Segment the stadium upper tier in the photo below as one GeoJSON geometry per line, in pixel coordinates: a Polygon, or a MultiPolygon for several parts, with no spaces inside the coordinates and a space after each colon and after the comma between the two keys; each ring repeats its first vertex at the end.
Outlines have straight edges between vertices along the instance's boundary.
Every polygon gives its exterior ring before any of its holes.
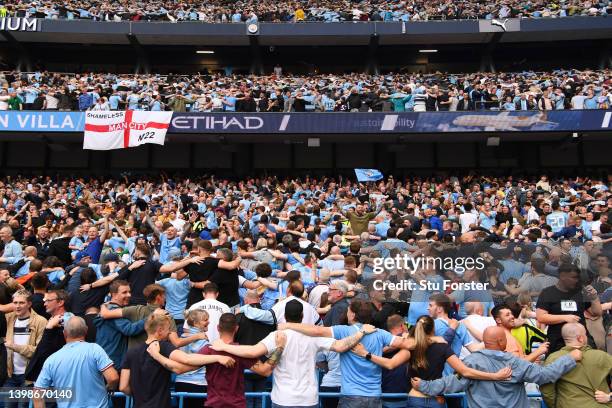
{"type": "Polygon", "coordinates": [[[313,21],[328,22],[353,21],[405,21],[474,19],[536,18],[578,16],[598,16],[612,14],[612,1],[604,0],[593,1],[581,0],[550,1],[544,0],[509,0],[486,2],[472,0],[462,1],[440,0],[429,1],[419,0],[398,1],[366,0],[360,2],[320,0],[279,2],[267,0],[259,1],[249,0],[245,1],[209,0],[204,2],[186,1],[124,1],[102,2],[84,0],[68,1],[45,1],[5,0],[0,8],[0,17],[8,16],[59,19],[80,19],[105,21],[197,21],[213,23],[291,22],[313,21]]]}
{"type": "Polygon", "coordinates": [[[326,74],[302,76],[284,75],[281,67],[277,66],[274,74],[266,76],[213,74],[184,76],[93,73],[74,74],[42,72],[28,73],[8,72],[0,73],[0,110],[115,110],[119,109],[146,110],[201,111],[283,112],[334,111],[391,111],[506,110],[608,109],[612,106],[612,70],[558,70],[551,72],[491,73],[448,74],[403,74],[369,75],[356,73],[341,75],[326,74]]]}

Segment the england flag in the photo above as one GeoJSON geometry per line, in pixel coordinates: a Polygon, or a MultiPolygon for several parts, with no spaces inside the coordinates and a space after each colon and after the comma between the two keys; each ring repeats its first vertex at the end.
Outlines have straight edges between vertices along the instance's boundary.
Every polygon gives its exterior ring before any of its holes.
{"type": "Polygon", "coordinates": [[[172,116],[172,112],[160,111],[90,111],[86,113],[83,148],[93,150],[108,150],[134,147],[149,143],[164,145],[166,135],[172,116]]]}

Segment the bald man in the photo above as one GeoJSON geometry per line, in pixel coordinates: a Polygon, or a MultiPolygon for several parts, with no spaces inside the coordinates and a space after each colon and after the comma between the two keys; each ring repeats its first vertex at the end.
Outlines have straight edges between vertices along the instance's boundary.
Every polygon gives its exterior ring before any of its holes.
{"type": "Polygon", "coordinates": [[[484,305],[480,302],[474,301],[470,301],[464,303],[465,311],[468,315],[460,323],[464,324],[470,333],[476,340],[481,341],[483,340],[483,333],[485,329],[496,325],[495,319],[489,316],[485,316],[484,311],[484,305]]]}
{"type": "Polygon", "coordinates": [[[576,349],[580,350],[583,355],[581,363],[574,369],[562,376],[556,384],[548,384],[540,388],[547,405],[551,407],[563,408],[574,407],[592,408],[610,406],[610,390],[607,379],[612,373],[612,356],[605,352],[591,348],[588,344],[587,332],[584,326],[578,323],[567,323],[562,328],[561,333],[566,346],[549,356],[545,362],[546,366],[553,364],[561,358],[576,349]]]}
{"type": "Polygon", "coordinates": [[[509,353],[503,352],[506,348],[506,335],[502,327],[487,327],[483,334],[483,341],[485,345],[485,350],[480,350],[466,357],[463,361],[468,367],[488,372],[495,372],[505,367],[511,367],[513,376],[507,381],[497,382],[473,380],[452,375],[433,381],[424,381],[417,378],[412,378],[412,387],[430,396],[466,391],[469,408],[529,408],[529,402],[524,386],[524,382],[533,382],[543,384],[554,382],[564,374],[576,367],[576,361],[580,361],[582,354],[580,350],[573,350],[568,355],[560,357],[557,361],[545,367],[523,360],[509,353]]]}

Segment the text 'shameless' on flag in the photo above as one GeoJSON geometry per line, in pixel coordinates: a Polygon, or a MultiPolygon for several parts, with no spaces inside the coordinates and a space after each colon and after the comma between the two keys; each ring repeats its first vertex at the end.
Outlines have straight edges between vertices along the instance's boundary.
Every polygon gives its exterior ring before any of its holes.
{"type": "Polygon", "coordinates": [[[164,145],[165,136],[172,117],[172,112],[158,111],[92,111],[86,113],[83,148],[93,150],[108,150],[134,147],[149,143],[164,145]]]}

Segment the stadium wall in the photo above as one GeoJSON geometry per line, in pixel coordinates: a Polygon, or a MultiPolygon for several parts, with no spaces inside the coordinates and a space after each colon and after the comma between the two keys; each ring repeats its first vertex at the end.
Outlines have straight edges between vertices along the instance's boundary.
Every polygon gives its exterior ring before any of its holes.
{"type": "Polygon", "coordinates": [[[6,141],[0,143],[0,168],[4,174],[109,174],[127,171],[142,173],[156,173],[160,170],[194,173],[212,171],[220,175],[244,176],[267,173],[278,174],[325,174],[350,172],[354,168],[376,168],[397,174],[430,173],[437,171],[449,173],[461,173],[476,169],[485,169],[503,174],[521,173],[536,174],[543,169],[556,169],[563,172],[609,172],[612,166],[609,153],[612,149],[612,141],[584,139],[579,141],[521,142],[502,142],[499,147],[487,146],[486,142],[362,143],[321,143],[319,147],[308,147],[307,143],[170,143],[163,146],[152,145],[111,151],[83,151],[81,143],[37,141],[6,141]]]}
{"type": "Polygon", "coordinates": [[[375,168],[396,172],[466,171],[470,169],[496,169],[500,171],[537,172],[541,169],[551,169],[609,171],[612,166],[612,111],[507,112],[477,111],[473,112],[343,113],[281,113],[277,114],[239,113],[174,113],[164,146],[147,146],[103,152],[83,150],[82,144],[86,112],[4,112],[0,114],[0,167],[6,174],[70,172],[104,174],[124,171],[157,172],[161,169],[189,172],[211,171],[240,176],[265,173],[344,172],[356,168],[375,168]]]}

